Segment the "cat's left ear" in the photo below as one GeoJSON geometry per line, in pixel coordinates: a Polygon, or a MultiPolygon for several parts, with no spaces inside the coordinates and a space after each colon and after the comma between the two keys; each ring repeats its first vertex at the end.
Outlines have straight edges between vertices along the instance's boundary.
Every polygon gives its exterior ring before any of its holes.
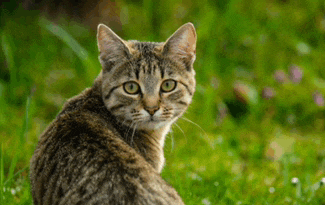
{"type": "Polygon", "coordinates": [[[168,39],[164,45],[163,52],[164,54],[172,56],[178,57],[187,61],[188,63],[193,64],[195,60],[196,56],[196,45],[197,37],[195,29],[193,24],[191,23],[187,23],[182,26],[168,39]]]}

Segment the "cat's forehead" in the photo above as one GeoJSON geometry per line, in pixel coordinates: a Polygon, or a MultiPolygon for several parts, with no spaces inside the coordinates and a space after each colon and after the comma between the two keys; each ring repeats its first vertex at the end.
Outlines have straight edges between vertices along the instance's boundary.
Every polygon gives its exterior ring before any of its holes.
{"type": "Polygon", "coordinates": [[[136,63],[134,64],[132,69],[130,69],[131,74],[137,79],[139,80],[146,81],[153,81],[150,79],[154,79],[157,80],[166,78],[171,77],[176,74],[177,74],[177,68],[176,68],[171,65],[164,59],[160,58],[156,56],[143,56],[142,58],[138,59],[136,63]]]}
{"type": "Polygon", "coordinates": [[[159,74],[160,78],[164,78],[166,74],[167,75],[171,75],[173,73],[173,68],[169,65],[168,60],[163,57],[162,54],[163,43],[146,42],[128,41],[128,46],[132,47],[133,51],[133,58],[130,63],[131,67],[128,71],[132,74],[134,74],[137,79],[145,78],[156,76],[159,74]]]}
{"type": "Polygon", "coordinates": [[[150,56],[154,54],[160,53],[163,47],[163,43],[149,42],[130,41],[129,42],[129,43],[133,44],[133,48],[134,48],[140,53],[143,55],[148,55],[150,56]]]}
{"type": "Polygon", "coordinates": [[[142,42],[136,41],[130,40],[132,41],[128,41],[127,44],[128,46],[133,48],[137,52],[141,55],[144,56],[154,56],[158,54],[162,51],[163,45],[163,43],[151,42],[142,42]]]}

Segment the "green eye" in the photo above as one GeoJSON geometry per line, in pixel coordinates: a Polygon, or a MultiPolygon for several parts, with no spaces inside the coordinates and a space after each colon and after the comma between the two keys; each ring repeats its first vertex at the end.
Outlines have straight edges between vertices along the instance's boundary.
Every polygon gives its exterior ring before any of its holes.
{"type": "Polygon", "coordinates": [[[170,92],[176,88],[176,81],[172,80],[167,80],[163,82],[161,86],[161,90],[164,92],[170,92]]]}
{"type": "Polygon", "coordinates": [[[125,92],[129,94],[136,94],[138,93],[140,89],[139,90],[139,85],[135,82],[127,82],[125,83],[124,83],[123,87],[125,92]]]}

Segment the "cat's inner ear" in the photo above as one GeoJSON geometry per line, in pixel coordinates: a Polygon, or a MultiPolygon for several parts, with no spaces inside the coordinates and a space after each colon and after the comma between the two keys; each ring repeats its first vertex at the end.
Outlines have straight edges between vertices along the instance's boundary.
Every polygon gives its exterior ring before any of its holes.
{"type": "Polygon", "coordinates": [[[108,27],[103,24],[99,24],[98,27],[97,37],[99,52],[100,50],[100,60],[104,69],[105,65],[105,64],[109,64],[118,61],[122,60],[125,58],[129,58],[131,55],[130,49],[124,41],[108,27]]]}
{"type": "Polygon", "coordinates": [[[163,52],[164,54],[169,55],[176,56],[189,61],[191,63],[195,62],[196,52],[196,40],[197,38],[195,29],[192,23],[187,23],[182,26],[168,39],[164,45],[163,52]]]}

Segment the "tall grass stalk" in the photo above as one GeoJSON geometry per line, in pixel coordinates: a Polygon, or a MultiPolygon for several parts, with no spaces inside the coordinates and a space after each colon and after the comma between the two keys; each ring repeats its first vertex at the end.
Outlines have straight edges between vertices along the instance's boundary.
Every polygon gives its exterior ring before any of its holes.
{"type": "Polygon", "coordinates": [[[10,100],[14,100],[15,96],[14,88],[17,87],[18,83],[18,78],[17,80],[18,74],[18,72],[14,62],[14,56],[12,48],[13,47],[12,42],[8,36],[3,32],[1,36],[1,44],[2,48],[5,58],[8,67],[10,71],[10,82],[9,86],[10,92],[10,100]]]}
{"type": "Polygon", "coordinates": [[[0,166],[0,204],[5,204],[3,203],[4,199],[4,188],[5,190],[4,183],[4,159],[3,148],[3,144],[1,144],[1,151],[0,166]]]}
{"type": "Polygon", "coordinates": [[[76,55],[79,58],[83,65],[83,67],[76,68],[76,71],[80,74],[84,74],[90,77],[86,78],[87,84],[88,84],[92,83],[93,79],[92,77],[96,76],[98,73],[97,74],[97,69],[93,69],[97,67],[95,62],[90,56],[87,50],[80,45],[70,34],[61,27],[57,25],[55,25],[51,22],[45,19],[41,19],[39,23],[39,24],[51,33],[57,37],[69,47],[76,55]]]}
{"type": "Polygon", "coordinates": [[[23,124],[22,130],[20,136],[20,143],[22,144],[28,141],[28,137],[29,121],[29,112],[31,103],[31,99],[32,97],[30,94],[27,98],[26,102],[25,111],[24,119],[23,124]]]}

